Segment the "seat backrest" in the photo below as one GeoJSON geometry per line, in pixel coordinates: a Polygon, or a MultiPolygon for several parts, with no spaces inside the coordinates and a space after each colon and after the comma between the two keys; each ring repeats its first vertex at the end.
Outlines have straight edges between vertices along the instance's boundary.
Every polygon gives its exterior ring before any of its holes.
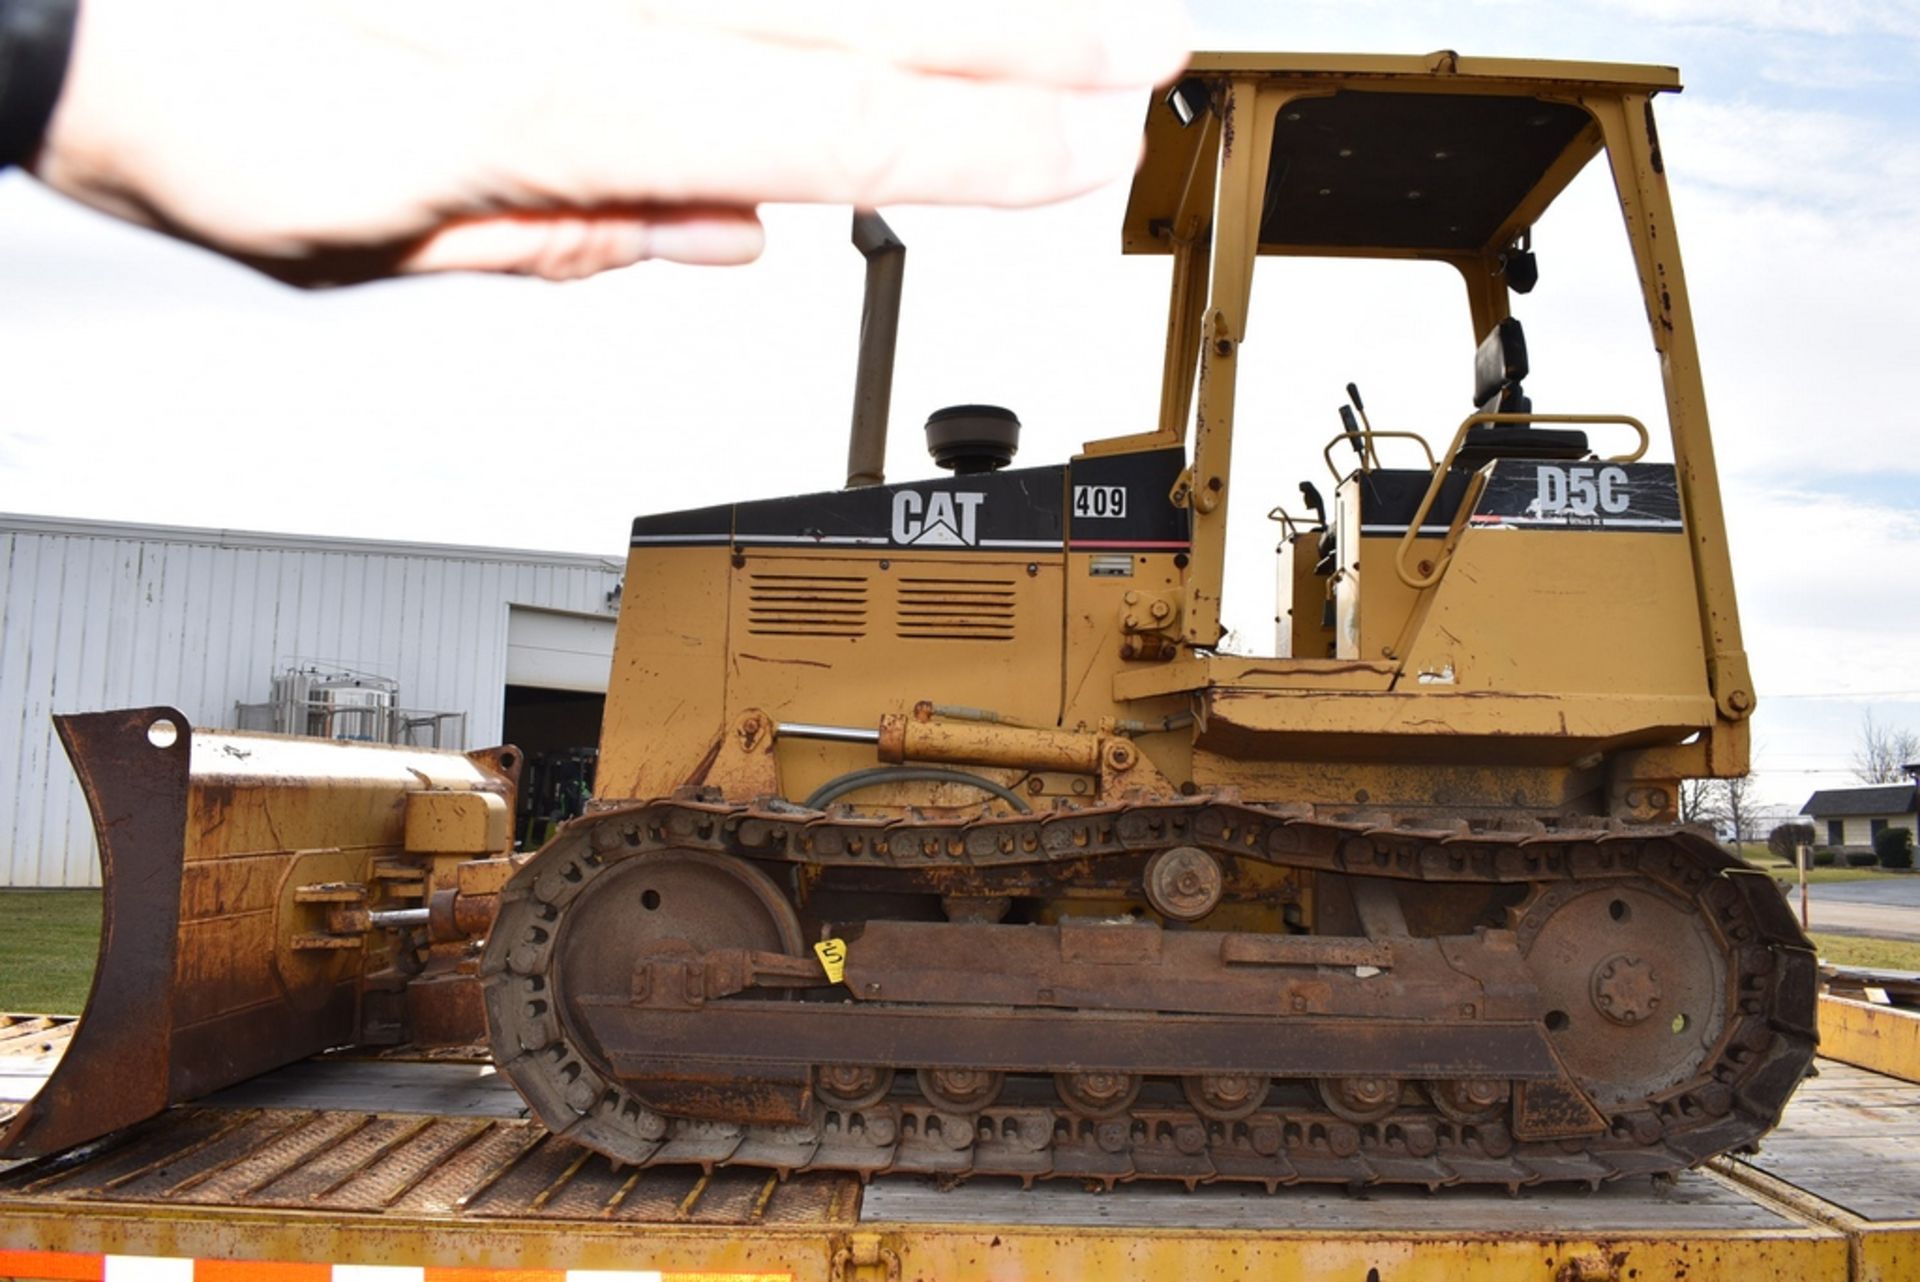
{"type": "Polygon", "coordinates": [[[1475,386],[1473,402],[1481,412],[1526,413],[1531,411],[1531,401],[1522,393],[1521,383],[1529,371],[1527,351],[1521,321],[1510,316],[1500,321],[1484,338],[1476,351],[1474,364],[1475,386]]]}

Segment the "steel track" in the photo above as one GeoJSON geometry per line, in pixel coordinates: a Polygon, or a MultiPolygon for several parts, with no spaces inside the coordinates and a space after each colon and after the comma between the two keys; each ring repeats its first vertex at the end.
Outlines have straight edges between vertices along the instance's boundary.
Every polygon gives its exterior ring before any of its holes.
{"type": "MultiPolygon", "coordinates": [[[[1774,1124],[1814,1056],[1815,957],[1771,882],[1691,831],[1620,825],[1574,829],[1483,830],[1400,825],[1379,814],[1321,815],[1310,809],[1202,798],[963,822],[890,820],[688,799],[609,809],[575,822],[510,881],[482,964],[495,1060],[548,1128],[630,1165],[752,1165],[787,1172],[822,1170],[1080,1179],[1108,1184],[1140,1179],[1252,1181],[1273,1188],[1297,1183],[1519,1186],[1668,1174],[1757,1142],[1774,1124]],[[1610,1113],[1607,1131],[1581,1140],[1518,1140],[1505,1120],[1458,1123],[1422,1101],[1374,1122],[1352,1123],[1317,1105],[1263,1108],[1236,1122],[1211,1121],[1165,1090],[1117,1118],[1095,1119],[1046,1098],[1004,1099],[971,1117],[944,1113],[903,1089],[913,1065],[901,1065],[894,1093],[868,1108],[837,1108],[822,1100],[807,1125],[745,1125],[664,1115],[645,1105],[606,1071],[557,1010],[553,941],[563,914],[607,870],[654,851],[691,850],[761,862],[973,871],[1152,851],[1176,844],[1307,870],[1407,881],[1529,884],[1529,904],[1596,883],[1656,887],[1697,908],[1719,945],[1730,983],[1724,1032],[1687,1082],[1610,1113]]],[[[1514,928],[1523,935],[1539,925],[1521,910],[1514,928]]]]}

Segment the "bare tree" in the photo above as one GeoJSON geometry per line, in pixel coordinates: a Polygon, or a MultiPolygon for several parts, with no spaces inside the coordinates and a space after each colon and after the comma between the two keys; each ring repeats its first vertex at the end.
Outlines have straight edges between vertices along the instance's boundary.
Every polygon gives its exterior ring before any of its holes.
{"type": "Polygon", "coordinates": [[[1758,803],[1751,790],[1751,775],[1732,779],[1684,780],[1680,787],[1679,816],[1683,823],[1706,825],[1715,831],[1730,830],[1735,845],[1752,838],[1758,819],[1758,803]]]}
{"type": "Polygon", "coordinates": [[[1690,779],[1681,781],[1679,793],[1679,818],[1682,823],[1716,826],[1724,816],[1724,807],[1718,795],[1717,780],[1690,779]]]}
{"type": "Polygon", "coordinates": [[[1904,767],[1920,762],[1920,735],[1909,729],[1886,727],[1876,724],[1870,710],[1863,714],[1860,741],[1853,758],[1854,774],[1864,784],[1903,783],[1909,777],[1904,767]]]}
{"type": "Polygon", "coordinates": [[[1756,816],[1757,800],[1751,793],[1752,776],[1750,774],[1730,779],[1716,781],[1723,815],[1732,832],[1733,841],[1737,847],[1752,837],[1756,816]]]}

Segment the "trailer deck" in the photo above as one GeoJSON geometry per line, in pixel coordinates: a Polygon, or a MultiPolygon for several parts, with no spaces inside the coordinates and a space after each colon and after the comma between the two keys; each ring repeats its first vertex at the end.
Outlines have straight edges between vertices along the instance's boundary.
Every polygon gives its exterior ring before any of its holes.
{"type": "MultiPolygon", "coordinates": [[[[1122,1187],[1100,1194],[1070,1183],[977,1179],[949,1189],[922,1178],[780,1177],[759,1170],[621,1169],[529,1122],[513,1089],[481,1061],[320,1058],[303,1062],[59,1156],[0,1170],[0,1277],[240,1276],[211,1262],[246,1261],[244,1277],[325,1278],[334,1266],[400,1266],[396,1279],[553,1278],[615,1271],[651,1277],[808,1280],[959,1277],[1172,1278],[1252,1275],[1318,1279],[1540,1278],[1563,1282],[1679,1278],[1887,1279],[1920,1276],[1920,1085],[1827,1059],[1758,1155],[1687,1173],[1667,1187],[1620,1183],[1597,1190],[1440,1191],[1289,1189],[1122,1187]],[[187,1267],[188,1272],[137,1273],[139,1260],[187,1267]]],[[[63,1025],[0,1027],[0,1093],[22,1094],[57,1058],[63,1025]]],[[[1899,1024],[1870,1040],[1898,1046],[1899,1024]]]]}

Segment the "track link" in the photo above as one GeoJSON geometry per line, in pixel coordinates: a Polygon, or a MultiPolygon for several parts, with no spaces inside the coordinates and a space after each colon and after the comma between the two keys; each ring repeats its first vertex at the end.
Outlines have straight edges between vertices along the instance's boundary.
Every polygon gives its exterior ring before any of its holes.
{"type": "MultiPolygon", "coordinates": [[[[510,881],[482,964],[494,1058],[548,1128],[630,1165],[749,1165],[779,1170],[1079,1179],[1109,1185],[1129,1180],[1250,1181],[1271,1189],[1299,1183],[1519,1186],[1668,1174],[1755,1142],[1773,1126],[1815,1050],[1815,957],[1772,883],[1689,830],[1624,826],[1506,831],[1404,824],[1376,814],[1323,815],[1307,807],[1270,807],[1217,798],[1109,806],[970,822],[883,819],[806,811],[778,802],[740,805],[689,798],[606,809],[572,824],[510,881]],[[838,1106],[823,1096],[800,1124],[748,1124],[677,1115],[647,1105],[615,1076],[576,1013],[567,1011],[555,944],[566,918],[607,873],[649,853],[688,851],[777,870],[779,865],[867,866],[962,880],[1004,869],[1196,846],[1221,857],[1398,882],[1518,884],[1528,888],[1511,927],[1524,943],[1568,897],[1599,886],[1649,887],[1696,910],[1719,949],[1727,979],[1723,1034],[1678,1084],[1605,1107],[1606,1128],[1585,1138],[1519,1139],[1507,1113],[1472,1121],[1429,1090],[1408,1089],[1385,1115],[1364,1120],[1286,1082],[1243,1117],[1196,1109],[1174,1080],[1155,1081],[1116,1116],[1091,1116],[1032,1079],[1014,1081],[996,1101],[970,1114],[940,1108],[912,1088],[914,1064],[898,1064],[890,1093],[838,1106]]],[[[753,1052],[740,1053],[741,1078],[754,1077],[753,1052]]]]}

